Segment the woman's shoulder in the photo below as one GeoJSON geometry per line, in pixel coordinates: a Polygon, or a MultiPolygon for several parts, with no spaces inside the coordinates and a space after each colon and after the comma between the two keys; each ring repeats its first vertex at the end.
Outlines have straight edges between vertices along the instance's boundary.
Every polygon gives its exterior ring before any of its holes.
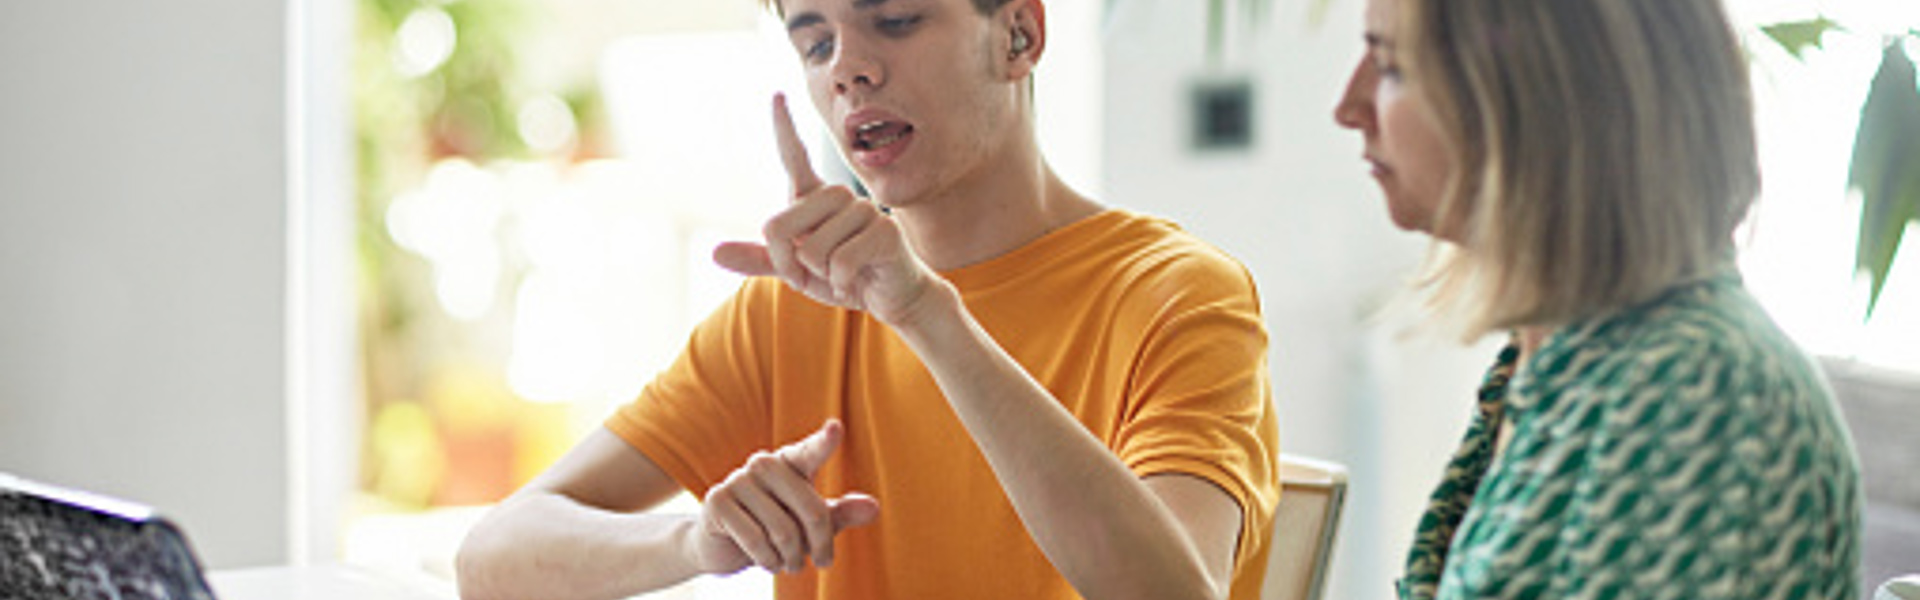
{"type": "MultiPolygon", "coordinates": [[[[1690,289],[1630,313],[1555,334],[1528,364],[1545,366],[1523,376],[1509,406],[1526,406],[1511,447],[1517,460],[1533,461],[1518,474],[1539,473],[1553,481],[1537,488],[1556,492],[1534,506],[1576,500],[1588,522],[1644,540],[1659,535],[1659,550],[1641,563],[1624,556],[1606,556],[1623,577],[1664,568],[1671,556],[1690,555],[1693,561],[1725,560],[1744,585],[1767,589],[1785,578],[1831,576],[1835,586],[1851,577],[1857,522],[1858,467],[1849,436],[1818,367],[1774,325],[1734,280],[1690,289]]],[[[1585,547],[1615,547],[1603,535],[1585,547]]]]}
{"type": "Polygon", "coordinates": [[[1737,276],[1729,275],[1681,286],[1650,302],[1607,317],[1569,326],[1548,339],[1531,367],[1536,383],[1597,386],[1624,398],[1665,390],[1673,395],[1724,398],[1757,393],[1826,396],[1825,385],[1814,362],[1775,323],[1742,286],[1737,276]]]}
{"type": "Polygon", "coordinates": [[[1552,416],[1582,414],[1592,418],[1580,420],[1596,439],[1618,439],[1653,434],[1687,449],[1686,454],[1766,461],[1793,447],[1832,457],[1834,466],[1844,466],[1849,443],[1830,388],[1816,364],[1772,322],[1735,279],[1697,286],[1625,315],[1551,336],[1517,379],[1511,405],[1523,412],[1552,416]]]}

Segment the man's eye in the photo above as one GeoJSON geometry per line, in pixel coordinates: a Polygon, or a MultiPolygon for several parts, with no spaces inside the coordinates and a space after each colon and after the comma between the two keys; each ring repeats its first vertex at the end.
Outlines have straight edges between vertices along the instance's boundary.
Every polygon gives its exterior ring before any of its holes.
{"type": "Polygon", "coordinates": [[[834,41],[830,38],[825,38],[806,47],[803,53],[806,58],[811,59],[823,59],[830,56],[833,52],[834,48],[834,41]]]}
{"type": "Polygon", "coordinates": [[[882,18],[877,21],[877,28],[886,32],[895,33],[904,32],[920,22],[921,17],[917,15],[911,16],[886,18],[882,18]]]}

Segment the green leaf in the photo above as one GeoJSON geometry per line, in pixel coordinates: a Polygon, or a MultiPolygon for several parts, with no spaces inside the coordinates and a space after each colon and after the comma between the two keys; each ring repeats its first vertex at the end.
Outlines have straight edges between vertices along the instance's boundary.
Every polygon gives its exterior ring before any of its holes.
{"type": "Polygon", "coordinates": [[[1920,88],[1916,87],[1915,66],[1903,50],[1899,39],[1895,38],[1885,46],[1882,62],[1871,83],[1859,125],[1848,177],[1848,187],[1862,192],[1863,207],[1856,253],[1856,269],[1867,272],[1872,279],[1867,316],[1871,315],[1901,243],[1907,222],[1920,222],[1920,88]]]}
{"type": "Polygon", "coordinates": [[[1227,18],[1225,4],[1225,0],[1210,0],[1208,10],[1207,40],[1208,44],[1208,62],[1216,65],[1220,63],[1224,52],[1225,26],[1227,18]]]}
{"type": "Polygon", "coordinates": [[[1777,23],[1761,27],[1762,31],[1779,44],[1797,59],[1802,58],[1802,53],[1807,47],[1822,48],[1822,37],[1826,32],[1840,29],[1837,23],[1822,16],[1809,20],[1777,23]]]}
{"type": "Polygon", "coordinates": [[[1265,23],[1267,16],[1270,12],[1272,0],[1242,0],[1243,4],[1243,8],[1250,24],[1254,27],[1258,27],[1265,23]]]}
{"type": "Polygon", "coordinates": [[[1331,0],[1313,0],[1310,5],[1308,21],[1312,26],[1317,27],[1321,26],[1325,23],[1326,16],[1332,4],[1331,0]]]}
{"type": "MultiPolygon", "coordinates": [[[[1209,0],[1206,38],[1209,64],[1218,66],[1223,59],[1229,16],[1228,0],[1209,0]]],[[[1239,6],[1241,18],[1245,20],[1243,26],[1248,29],[1255,29],[1265,24],[1267,17],[1271,10],[1274,0],[1231,0],[1239,6]]],[[[1322,3],[1328,0],[1315,0],[1322,3]]],[[[1113,6],[1110,0],[1109,7],[1113,6]]]]}

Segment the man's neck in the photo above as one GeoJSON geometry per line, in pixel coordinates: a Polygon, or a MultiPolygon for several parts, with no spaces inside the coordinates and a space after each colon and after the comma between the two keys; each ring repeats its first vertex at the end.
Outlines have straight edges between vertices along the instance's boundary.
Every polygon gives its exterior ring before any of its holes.
{"type": "Polygon", "coordinates": [[[1020,150],[1006,153],[933,196],[921,199],[894,211],[918,256],[935,270],[944,271],[972,265],[1004,255],[1059,228],[1100,211],[1101,207],[1068,187],[1040,157],[1031,139],[1015,146],[1020,150]]]}

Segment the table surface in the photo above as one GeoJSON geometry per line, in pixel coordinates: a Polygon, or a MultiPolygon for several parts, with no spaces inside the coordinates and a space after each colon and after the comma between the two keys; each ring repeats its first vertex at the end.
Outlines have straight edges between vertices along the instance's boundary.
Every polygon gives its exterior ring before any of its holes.
{"type": "Polygon", "coordinates": [[[328,564],[296,567],[269,567],[211,571],[207,579],[220,600],[333,600],[349,598],[360,600],[452,600],[458,597],[452,584],[422,574],[410,576],[345,565],[328,564]]]}

